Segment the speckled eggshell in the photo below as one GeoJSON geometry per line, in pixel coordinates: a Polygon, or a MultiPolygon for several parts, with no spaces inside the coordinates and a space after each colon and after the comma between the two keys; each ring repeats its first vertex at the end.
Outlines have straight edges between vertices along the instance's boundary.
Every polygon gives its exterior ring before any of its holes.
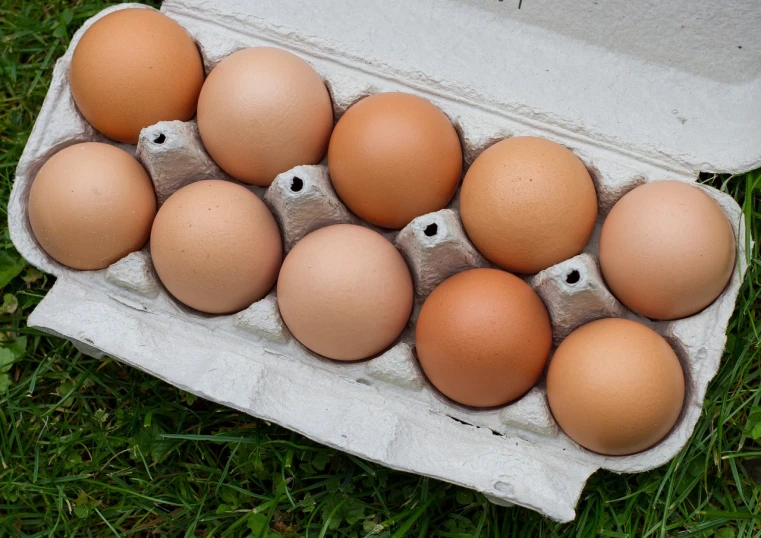
{"type": "Polygon", "coordinates": [[[647,317],[666,320],[681,318],[695,314],[711,304],[722,292],[731,277],[735,266],[736,240],[731,226],[723,211],[713,199],[697,187],[677,181],[658,181],[635,188],[615,204],[603,224],[599,249],[599,256],[602,273],[609,288],[620,301],[633,310],[647,317]]]}
{"type": "Polygon", "coordinates": [[[497,269],[472,269],[448,278],[434,290],[423,305],[416,326],[416,350],[421,366],[431,383],[446,396],[459,403],[475,407],[493,407],[506,404],[522,396],[537,382],[544,370],[552,344],[552,334],[549,316],[540,298],[525,282],[513,275],[497,269]]]}
{"type": "Polygon", "coordinates": [[[74,52],[71,64],[70,77],[71,91],[78,109],[89,123],[108,137],[127,143],[136,143],[141,129],[164,120],[188,120],[193,117],[204,78],[202,60],[194,42],[188,33],[175,21],[163,14],[153,10],[136,8],[116,11],[95,22],[83,35],[74,52]]]}
{"type": "Polygon", "coordinates": [[[547,375],[547,394],[552,413],[560,426],[568,436],[587,449],[606,455],[626,455],[646,450],[666,436],[676,423],[683,405],[685,393],[685,382],[682,367],[674,351],[662,337],[648,327],[631,320],[608,318],[591,322],[577,329],[564,340],[554,353],[547,375]]]}
{"type": "Polygon", "coordinates": [[[274,285],[282,259],[282,245],[279,230],[274,218],[262,201],[246,188],[230,182],[218,180],[205,180],[185,186],[169,197],[157,214],[151,234],[151,254],[157,274],[168,291],[181,302],[200,311],[215,314],[231,313],[242,310],[263,297],[274,285]]]}
{"type": "Polygon", "coordinates": [[[345,361],[364,359],[380,353],[393,343],[405,327],[411,313],[413,298],[412,278],[402,256],[389,241],[376,232],[360,226],[341,224],[322,228],[306,236],[290,251],[282,266],[277,286],[278,302],[283,320],[295,337],[307,348],[328,358],[345,361]]]}
{"type": "Polygon", "coordinates": [[[336,192],[349,209],[363,219],[376,225],[392,229],[401,228],[418,216],[444,208],[451,200],[458,186],[462,170],[462,153],[459,139],[452,124],[444,113],[426,99],[410,94],[398,92],[378,94],[363,99],[348,109],[338,122],[331,138],[328,153],[329,172],[336,192]]]}
{"type": "Polygon", "coordinates": [[[477,249],[492,262],[512,272],[533,274],[580,253],[592,235],[597,215],[597,199],[594,184],[583,163],[567,148],[549,140],[533,137],[517,137],[501,141],[487,149],[473,162],[464,179],[460,197],[460,211],[465,230],[477,249]]]}
{"type": "Polygon", "coordinates": [[[103,269],[130,253],[140,249],[147,242],[156,212],[156,198],[150,178],[138,161],[126,152],[109,144],[88,142],[72,145],[53,155],[42,167],[35,178],[30,191],[28,209],[31,228],[41,247],[54,259],[71,268],[87,270],[103,269]]]}
{"type": "Polygon", "coordinates": [[[277,48],[257,47],[237,51],[220,62],[209,75],[202,89],[198,106],[198,129],[205,147],[212,159],[228,174],[246,183],[268,187],[277,175],[299,165],[318,164],[326,152],[333,125],[333,112],[329,93],[318,73],[306,62],[292,53],[277,48]]]}

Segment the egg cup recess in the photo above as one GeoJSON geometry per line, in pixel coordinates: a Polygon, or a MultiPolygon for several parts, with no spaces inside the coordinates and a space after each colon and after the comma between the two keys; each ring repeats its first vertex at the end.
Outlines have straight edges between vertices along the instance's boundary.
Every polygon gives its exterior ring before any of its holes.
{"type": "Polygon", "coordinates": [[[72,55],[69,79],[72,97],[79,111],[90,124],[104,135],[118,141],[133,144],[137,142],[140,130],[162,120],[188,120],[194,116],[204,77],[202,61],[193,39],[183,27],[171,18],[155,10],[130,8],[112,11],[92,24],[80,37],[72,55]]]}
{"type": "Polygon", "coordinates": [[[58,262],[73,269],[90,270],[103,269],[125,256],[140,249],[147,242],[156,212],[156,200],[150,178],[138,161],[124,150],[100,142],[85,142],[69,146],[51,156],[39,169],[30,188],[28,204],[28,217],[31,230],[41,248],[58,262]]]}
{"type": "MultiPolygon", "coordinates": [[[[11,234],[20,252],[35,265],[61,277],[30,319],[30,325],[46,328],[73,340],[89,353],[106,353],[204,397],[278,423],[372,461],[472,487],[496,500],[529,506],[559,521],[569,521],[586,477],[599,467],[619,472],[639,472],[665,463],[685,445],[699,414],[706,385],[719,365],[726,327],[746,264],[741,247],[730,282],[715,302],[692,317],[655,323],[634,313],[613,298],[601,278],[596,278],[600,218],[585,250],[526,279],[547,304],[555,344],[588,320],[599,305],[608,317],[628,317],[653,328],[682,353],[687,385],[685,407],[673,430],[654,447],[635,455],[608,457],[582,449],[559,430],[550,413],[542,380],[521,399],[499,409],[468,410],[438,397],[419,372],[408,330],[376,358],[363,362],[320,361],[300,346],[283,324],[274,290],[238,313],[199,317],[180,310],[157,280],[150,255],[145,248],[116,261],[104,271],[71,271],[53,262],[35,242],[27,221],[27,197],[36,169],[55,149],[71,142],[101,140],[100,135],[82,121],[68,96],[68,69],[78,37],[56,69],[56,77],[18,171],[9,210],[11,234]],[[436,460],[419,458],[421,442],[436,460]],[[328,412],[312,414],[315,400],[328,412]]],[[[448,208],[418,216],[399,233],[382,231],[402,252],[412,272],[414,287],[413,325],[423,301],[447,277],[471,268],[490,266],[460,227],[458,194],[448,208]]],[[[313,164],[282,173],[265,192],[264,200],[283,229],[284,255],[309,233],[332,224],[363,224],[339,202],[324,165],[313,164]],[[301,189],[292,190],[295,178],[301,179],[301,189]]],[[[192,135],[166,130],[163,144],[148,141],[149,126],[138,156],[154,180],[160,203],[189,180],[179,177],[191,170],[212,169],[196,134],[196,120],[168,122],[192,135]],[[170,166],[159,164],[158,153],[177,136],[184,140],[174,155],[188,166],[174,177],[170,166]],[[195,138],[193,155],[183,142],[195,138]]],[[[661,169],[562,135],[555,140],[570,148],[594,174],[598,199],[610,205],[633,187],[665,176],[661,169]]],[[[466,155],[476,158],[492,143],[511,136],[547,136],[544,130],[500,119],[439,92],[415,90],[454,120],[466,155]]],[[[345,106],[371,94],[410,91],[406,85],[306,53],[300,53],[329,84],[337,117],[343,116],[345,106]]],[[[210,58],[263,42],[254,36],[201,26],[189,18],[178,17],[198,42],[208,65],[210,58]]],[[[713,189],[698,187],[718,202],[739,239],[745,234],[742,216],[734,201],[713,189]]],[[[196,171],[191,181],[222,177],[196,171]]]]}
{"type": "Polygon", "coordinates": [[[719,205],[707,194],[694,186],[676,181],[658,181],[634,188],[615,204],[603,224],[600,241],[600,265],[607,283],[616,297],[633,310],[652,319],[671,320],[694,315],[713,303],[726,287],[735,269],[737,242],[732,226],[719,205]]]}
{"type": "Polygon", "coordinates": [[[302,58],[285,50],[269,47],[251,47],[236,51],[220,61],[210,72],[201,90],[198,102],[198,125],[200,136],[209,154],[224,171],[244,183],[262,186],[269,186],[276,176],[298,165],[318,164],[325,155],[333,126],[333,113],[329,93],[318,73],[302,58]]]}
{"type": "Polygon", "coordinates": [[[159,278],[171,294],[184,304],[202,312],[213,314],[226,314],[238,312],[263,298],[275,283],[282,260],[282,246],[280,233],[274,218],[262,201],[243,186],[220,180],[204,180],[184,186],[170,196],[157,213],[152,229],[150,242],[152,259],[159,278]]]}
{"type": "Polygon", "coordinates": [[[615,456],[634,454],[648,449],[659,442],[672,430],[682,411],[685,394],[685,377],[677,355],[665,339],[644,325],[627,319],[605,318],[588,323],[573,331],[556,349],[547,374],[547,395],[550,408],[561,429],[581,445],[597,453],[615,456]]]}

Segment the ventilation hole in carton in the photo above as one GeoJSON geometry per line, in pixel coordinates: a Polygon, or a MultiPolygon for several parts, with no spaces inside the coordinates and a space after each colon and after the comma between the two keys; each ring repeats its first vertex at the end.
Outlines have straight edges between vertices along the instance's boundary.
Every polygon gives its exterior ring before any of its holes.
{"type": "Polygon", "coordinates": [[[159,133],[153,140],[154,143],[158,144],[162,144],[165,142],[166,138],[164,134],[163,133],[159,133]]]}
{"type": "Polygon", "coordinates": [[[435,223],[431,223],[425,228],[424,232],[426,236],[431,237],[435,236],[437,234],[438,228],[437,224],[435,223]]]}
{"type": "Polygon", "coordinates": [[[576,270],[570,271],[566,277],[566,282],[569,284],[573,284],[577,283],[580,279],[580,275],[579,271],[576,270]]]}
{"type": "Polygon", "coordinates": [[[291,188],[290,186],[292,192],[298,192],[302,190],[303,188],[303,180],[300,178],[296,176],[292,178],[291,188]]]}

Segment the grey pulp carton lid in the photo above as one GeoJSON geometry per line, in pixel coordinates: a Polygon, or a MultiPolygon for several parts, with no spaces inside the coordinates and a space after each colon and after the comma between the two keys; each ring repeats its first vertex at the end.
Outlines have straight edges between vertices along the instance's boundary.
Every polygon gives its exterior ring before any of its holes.
{"type": "Polygon", "coordinates": [[[738,173],[761,167],[761,3],[757,1],[729,0],[720,3],[688,1],[664,2],[524,0],[519,10],[517,1],[477,0],[394,0],[374,1],[332,0],[168,0],[161,9],[181,20],[213,21],[294,49],[450,97],[502,117],[570,139],[579,139],[673,170],[738,173]]]}

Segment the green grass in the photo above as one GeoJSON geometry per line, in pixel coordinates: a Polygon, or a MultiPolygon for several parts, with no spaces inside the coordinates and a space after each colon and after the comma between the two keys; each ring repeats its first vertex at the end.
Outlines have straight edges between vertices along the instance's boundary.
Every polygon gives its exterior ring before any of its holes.
{"type": "MultiPolygon", "coordinates": [[[[26,318],[54,280],[25,265],[13,248],[3,221],[0,248],[0,285],[3,297],[0,316],[0,536],[306,536],[587,537],[670,536],[761,537],[760,488],[751,477],[761,480],[761,424],[759,335],[755,325],[759,312],[760,267],[758,248],[752,251],[753,260],[729,328],[729,339],[721,370],[709,389],[702,417],[688,446],[668,465],[650,472],[625,477],[598,471],[584,489],[574,524],[558,525],[526,509],[496,507],[469,490],[387,469],[332,450],[276,426],[198,399],[112,360],[99,361],[79,354],[69,343],[26,328],[26,318]]],[[[88,0],[44,3],[18,0],[0,0],[0,100],[0,208],[5,212],[16,164],[45,95],[55,59],[62,54],[75,28],[107,3],[88,0]]],[[[761,172],[736,177],[704,179],[735,197],[742,206],[754,237],[761,237],[761,172]]]]}

